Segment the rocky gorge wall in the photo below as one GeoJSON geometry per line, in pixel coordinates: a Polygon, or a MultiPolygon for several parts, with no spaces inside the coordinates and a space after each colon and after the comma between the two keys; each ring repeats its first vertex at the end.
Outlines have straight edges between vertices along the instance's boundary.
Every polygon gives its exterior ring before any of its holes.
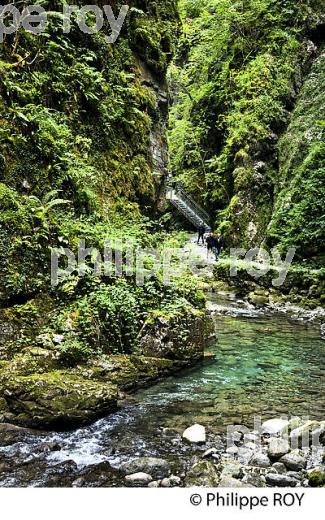
{"type": "Polygon", "coordinates": [[[171,107],[169,139],[171,168],[194,196],[199,197],[213,216],[216,229],[223,233],[228,247],[278,246],[283,252],[292,246],[296,248],[295,261],[310,267],[321,267],[324,256],[324,223],[322,218],[324,203],[324,93],[323,89],[324,79],[324,2],[310,0],[297,3],[265,0],[258,2],[251,0],[236,4],[228,0],[192,1],[182,0],[180,4],[184,30],[170,73],[170,82],[174,100],[171,107]]]}
{"type": "MultiPolygon", "coordinates": [[[[166,171],[166,128],[168,105],[166,70],[172,56],[179,25],[177,1],[132,0],[120,34],[114,45],[106,42],[107,27],[95,34],[83,34],[74,19],[69,35],[62,32],[62,1],[44,1],[43,6],[50,14],[46,31],[37,37],[20,29],[16,34],[6,35],[0,50],[0,393],[0,421],[42,428],[64,428],[86,423],[115,409],[124,391],[136,389],[202,358],[206,334],[204,303],[195,286],[187,279],[166,288],[159,276],[138,288],[135,275],[93,277],[90,258],[81,276],[78,266],[54,288],[51,284],[51,251],[68,248],[76,255],[79,241],[102,252],[107,241],[123,243],[118,253],[123,257],[126,243],[142,247],[161,247],[167,235],[155,231],[149,217],[154,214],[157,197],[166,171]],[[152,339],[157,333],[160,318],[162,322],[162,340],[153,353],[152,339]],[[190,349],[185,349],[185,342],[194,326],[201,334],[190,339],[190,349]],[[170,331],[176,322],[181,336],[170,331]],[[168,336],[168,350],[162,341],[168,336]]],[[[114,0],[111,4],[116,14],[123,2],[114,0]]]]}

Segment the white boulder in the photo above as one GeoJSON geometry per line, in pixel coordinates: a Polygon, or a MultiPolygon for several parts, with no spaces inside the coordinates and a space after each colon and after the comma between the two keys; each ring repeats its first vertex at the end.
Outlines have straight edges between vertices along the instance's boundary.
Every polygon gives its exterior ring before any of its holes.
{"type": "Polygon", "coordinates": [[[284,419],[271,419],[267,421],[266,421],[262,424],[261,431],[262,434],[277,435],[282,435],[283,433],[287,433],[288,427],[289,425],[289,421],[284,419]]]}
{"type": "Polygon", "coordinates": [[[206,431],[205,429],[202,425],[196,424],[184,430],[182,437],[186,440],[191,443],[202,444],[206,442],[206,431]]]}
{"type": "Polygon", "coordinates": [[[151,475],[141,472],[130,475],[126,475],[125,479],[128,484],[132,486],[145,486],[149,484],[153,480],[151,476],[151,475]]]}

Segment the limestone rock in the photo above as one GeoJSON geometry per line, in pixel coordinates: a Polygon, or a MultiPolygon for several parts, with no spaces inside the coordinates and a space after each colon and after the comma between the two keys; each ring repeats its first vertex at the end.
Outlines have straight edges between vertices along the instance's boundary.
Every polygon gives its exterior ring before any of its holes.
{"type": "Polygon", "coordinates": [[[144,473],[152,475],[152,480],[157,480],[162,479],[170,475],[170,465],[166,460],[152,457],[143,457],[126,463],[121,466],[120,470],[124,475],[128,475],[136,473],[144,473]]]}
{"type": "Polygon", "coordinates": [[[299,482],[295,479],[289,476],[275,473],[268,473],[266,476],[266,481],[269,485],[277,487],[296,487],[298,483],[299,482]]]}
{"type": "Polygon", "coordinates": [[[141,472],[139,472],[134,474],[128,475],[125,478],[126,483],[132,486],[137,487],[144,487],[150,483],[153,479],[152,479],[151,475],[141,472]]]}
{"type": "Polygon", "coordinates": [[[280,458],[280,462],[281,462],[290,470],[295,471],[299,471],[305,468],[307,463],[306,458],[302,451],[298,450],[294,450],[280,458]]]}
{"type": "Polygon", "coordinates": [[[204,358],[204,350],[208,342],[210,324],[205,318],[204,314],[200,315],[196,312],[188,310],[186,315],[182,316],[175,314],[175,316],[159,316],[154,318],[144,326],[139,343],[142,354],[149,357],[157,358],[184,360],[191,359],[191,360],[204,358]]]}
{"type": "Polygon", "coordinates": [[[268,446],[268,454],[271,459],[278,459],[287,454],[290,450],[289,442],[287,440],[279,438],[271,438],[269,443],[268,446]]]}
{"type": "Polygon", "coordinates": [[[186,440],[191,443],[202,444],[206,442],[206,432],[204,426],[197,424],[196,424],[184,430],[182,437],[186,440]]]}
{"type": "Polygon", "coordinates": [[[249,462],[250,467],[251,466],[264,467],[269,467],[271,464],[271,462],[269,458],[266,453],[260,452],[255,452],[251,458],[249,462]]]}
{"type": "Polygon", "coordinates": [[[117,389],[115,385],[79,379],[64,371],[56,371],[51,373],[37,374],[25,376],[16,376],[8,374],[0,383],[0,393],[4,395],[10,409],[15,415],[15,424],[31,427],[67,428],[72,426],[86,424],[105,414],[115,411],[117,407],[117,389]]]}

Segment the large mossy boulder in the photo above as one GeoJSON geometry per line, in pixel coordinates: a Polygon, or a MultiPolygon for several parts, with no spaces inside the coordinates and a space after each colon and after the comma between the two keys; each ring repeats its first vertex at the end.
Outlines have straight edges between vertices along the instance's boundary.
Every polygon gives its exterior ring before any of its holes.
{"type": "Polygon", "coordinates": [[[312,487],[321,487],[325,486],[325,470],[321,468],[316,468],[309,473],[308,478],[309,485],[312,487]]]}
{"type": "MultiPolygon", "coordinates": [[[[105,414],[114,411],[117,407],[117,387],[111,384],[89,381],[72,377],[66,372],[61,371],[25,376],[17,376],[7,373],[0,383],[0,392],[4,399],[10,422],[20,425],[39,428],[67,428],[77,425],[85,424],[105,414]]],[[[6,411],[3,418],[6,419],[6,411]]]]}
{"type": "Polygon", "coordinates": [[[192,466],[188,472],[185,479],[185,487],[217,487],[220,481],[220,477],[216,467],[213,462],[207,461],[200,461],[192,466]]]}
{"type": "Polygon", "coordinates": [[[144,328],[140,342],[140,348],[143,355],[155,358],[163,358],[175,360],[201,359],[204,354],[204,349],[207,343],[209,334],[209,323],[204,312],[194,309],[190,309],[187,313],[167,315],[160,315],[149,318],[144,328]]]}

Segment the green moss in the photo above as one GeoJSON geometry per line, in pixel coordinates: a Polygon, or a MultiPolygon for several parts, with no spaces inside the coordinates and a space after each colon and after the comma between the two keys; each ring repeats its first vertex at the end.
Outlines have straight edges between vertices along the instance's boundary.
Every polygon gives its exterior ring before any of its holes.
{"type": "Polygon", "coordinates": [[[28,376],[15,376],[11,373],[5,374],[1,382],[1,391],[10,397],[6,398],[6,402],[11,414],[15,414],[13,420],[17,424],[39,427],[67,427],[76,424],[83,424],[115,409],[117,400],[117,391],[115,386],[107,383],[103,384],[75,378],[64,372],[57,371],[44,374],[36,374],[28,376]]]}
{"type": "Polygon", "coordinates": [[[279,143],[280,163],[280,180],[281,184],[274,212],[267,234],[269,244],[280,243],[283,250],[294,246],[297,250],[296,255],[299,259],[310,258],[312,262],[321,264],[324,253],[323,247],[325,232],[324,221],[322,217],[322,208],[324,207],[325,179],[324,161],[325,157],[324,134],[324,128],[318,121],[324,117],[323,94],[320,86],[324,83],[325,65],[325,56],[321,55],[314,63],[301,91],[289,127],[279,143]]]}
{"type": "Polygon", "coordinates": [[[322,91],[324,64],[323,48],[316,49],[309,40],[315,33],[315,25],[320,27],[322,6],[312,0],[298,4],[293,0],[284,3],[267,0],[235,3],[229,0],[180,0],[184,32],[168,76],[175,101],[171,107],[169,137],[171,169],[190,192],[204,204],[215,219],[215,227],[223,232],[228,247],[251,247],[266,241],[285,250],[293,246],[297,248],[297,258],[322,265],[324,254],[324,222],[322,218],[324,173],[323,122],[325,118],[322,91]]]}
{"type": "Polygon", "coordinates": [[[317,470],[317,469],[310,472],[308,478],[309,485],[312,487],[321,487],[325,485],[325,471],[323,470],[317,470]]]}

